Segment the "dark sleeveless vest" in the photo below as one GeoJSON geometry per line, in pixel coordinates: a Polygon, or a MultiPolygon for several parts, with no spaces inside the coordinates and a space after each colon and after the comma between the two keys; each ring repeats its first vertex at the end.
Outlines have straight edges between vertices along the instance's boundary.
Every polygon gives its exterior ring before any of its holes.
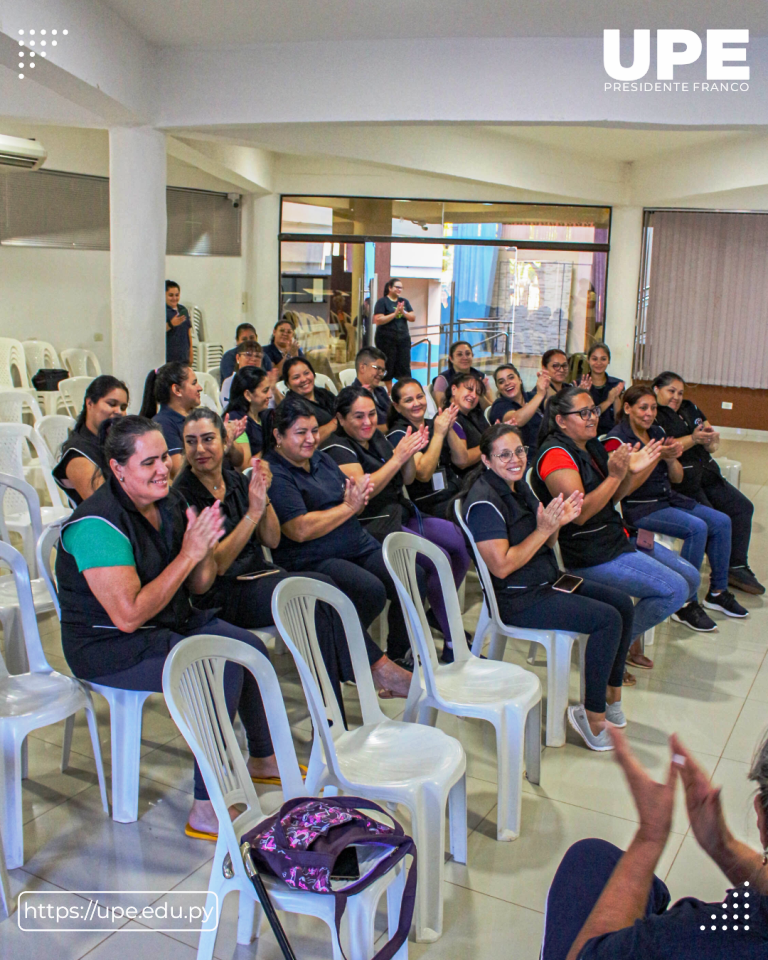
{"type": "MultiPolygon", "coordinates": [[[[622,518],[610,500],[602,509],[582,525],[572,523],[560,528],[559,541],[564,565],[569,569],[578,569],[606,563],[633,549],[625,530],[622,518]]],[[[546,507],[553,498],[539,474],[539,466],[548,451],[559,448],[565,450],[576,462],[586,495],[596,489],[608,475],[608,455],[601,443],[595,439],[589,440],[586,451],[581,450],[572,440],[559,431],[555,431],[546,438],[540,447],[531,478],[534,491],[546,507]]]]}

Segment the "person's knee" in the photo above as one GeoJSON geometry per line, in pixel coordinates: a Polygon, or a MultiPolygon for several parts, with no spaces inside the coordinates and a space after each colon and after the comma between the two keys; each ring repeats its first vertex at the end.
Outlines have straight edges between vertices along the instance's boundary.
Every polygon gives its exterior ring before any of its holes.
{"type": "Polygon", "coordinates": [[[562,872],[569,876],[575,874],[581,878],[596,872],[606,872],[610,874],[624,853],[620,848],[609,842],[599,838],[586,838],[576,842],[567,850],[558,868],[558,874],[562,872]]]}

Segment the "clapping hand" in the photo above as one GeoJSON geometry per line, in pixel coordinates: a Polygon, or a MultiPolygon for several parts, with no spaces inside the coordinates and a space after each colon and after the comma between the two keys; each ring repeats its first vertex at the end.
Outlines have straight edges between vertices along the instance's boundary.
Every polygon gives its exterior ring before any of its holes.
{"type": "Polygon", "coordinates": [[[366,474],[361,477],[355,478],[347,478],[345,486],[344,498],[344,502],[352,509],[355,514],[360,514],[367,504],[374,487],[373,481],[369,474],[366,474]]]}
{"type": "Polygon", "coordinates": [[[592,379],[590,374],[583,374],[577,384],[578,388],[581,388],[589,390],[592,386],[592,379]]]}
{"type": "Polygon", "coordinates": [[[582,508],[585,494],[581,491],[575,491],[563,502],[563,508],[560,519],[560,527],[564,526],[576,519],[580,515],[582,508]]]}
{"type": "Polygon", "coordinates": [[[198,516],[192,506],[186,509],[187,525],[183,538],[180,552],[196,563],[201,562],[214,547],[224,533],[224,520],[219,501],[215,501],[214,505],[204,508],[198,516]]]}
{"type": "Polygon", "coordinates": [[[622,444],[610,453],[608,459],[608,471],[610,476],[616,479],[623,479],[629,469],[631,449],[627,444],[622,444]]]}
{"type": "Polygon", "coordinates": [[[424,424],[419,429],[415,431],[409,426],[404,437],[395,449],[395,455],[401,466],[404,466],[412,457],[416,452],[418,452],[428,445],[429,441],[428,430],[424,424]]]}
{"type": "Polygon", "coordinates": [[[225,447],[226,450],[229,450],[238,437],[244,433],[247,425],[247,415],[238,419],[230,418],[230,414],[226,414],[224,420],[227,436],[225,447]]]}
{"type": "Polygon", "coordinates": [[[545,396],[549,388],[551,381],[549,373],[544,370],[538,370],[536,377],[536,392],[544,396],[545,396]]]}
{"type": "Polygon", "coordinates": [[[615,757],[625,775],[637,809],[640,821],[636,836],[638,840],[664,847],[671,829],[676,782],[681,770],[676,755],[675,738],[671,738],[670,743],[673,752],[666,783],[655,782],[632,753],[627,740],[623,733],[614,726],[608,727],[615,749],[615,757]]]}
{"type": "Polygon", "coordinates": [[[638,444],[632,449],[630,460],[630,470],[632,474],[637,474],[642,472],[650,467],[660,459],[663,445],[663,440],[652,440],[646,446],[642,447],[638,444]]]}
{"type": "Polygon", "coordinates": [[[607,399],[613,402],[622,394],[625,388],[625,383],[622,381],[617,384],[609,391],[607,399]]]}
{"type": "Polygon", "coordinates": [[[536,525],[538,531],[546,535],[547,539],[553,534],[558,531],[561,525],[561,519],[564,509],[564,504],[563,495],[561,494],[557,497],[552,499],[546,508],[540,503],[537,510],[536,525]]]}
{"type": "Polygon", "coordinates": [[[248,513],[252,520],[259,521],[263,515],[266,505],[268,485],[266,473],[261,469],[261,461],[254,457],[251,461],[252,470],[250,477],[248,490],[249,504],[248,513]]]}
{"type": "Polygon", "coordinates": [[[456,404],[452,403],[441,411],[434,419],[434,431],[440,436],[445,437],[453,426],[460,409],[456,404]]]}
{"type": "Polygon", "coordinates": [[[682,444],[680,440],[669,437],[663,440],[660,455],[661,459],[669,461],[678,459],[682,455],[683,451],[682,444]]]}
{"type": "Polygon", "coordinates": [[[694,836],[701,847],[711,856],[716,857],[726,846],[730,838],[730,832],[725,821],[721,801],[721,788],[713,786],[704,772],[681,742],[676,734],[670,738],[671,749],[678,760],[680,777],[685,791],[686,806],[694,836]]]}

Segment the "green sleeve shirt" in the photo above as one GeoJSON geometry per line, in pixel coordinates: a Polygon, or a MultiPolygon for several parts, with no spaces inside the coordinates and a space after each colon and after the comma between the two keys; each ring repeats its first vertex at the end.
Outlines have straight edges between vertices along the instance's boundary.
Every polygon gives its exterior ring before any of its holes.
{"type": "Polygon", "coordinates": [[[103,567],[132,566],[136,565],[132,546],[128,538],[105,519],[97,517],[86,517],[67,526],[62,535],[63,546],[75,559],[78,569],[82,573],[89,569],[103,567]]]}

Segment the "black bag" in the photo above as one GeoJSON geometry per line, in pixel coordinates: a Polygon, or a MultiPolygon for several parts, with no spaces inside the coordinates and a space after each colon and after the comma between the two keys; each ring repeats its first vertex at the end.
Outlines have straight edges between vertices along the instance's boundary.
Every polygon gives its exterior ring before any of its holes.
{"type": "Polygon", "coordinates": [[[32,383],[36,390],[41,391],[57,391],[59,382],[70,377],[70,372],[64,369],[50,368],[44,368],[38,370],[36,374],[32,377],[32,383]]]}

